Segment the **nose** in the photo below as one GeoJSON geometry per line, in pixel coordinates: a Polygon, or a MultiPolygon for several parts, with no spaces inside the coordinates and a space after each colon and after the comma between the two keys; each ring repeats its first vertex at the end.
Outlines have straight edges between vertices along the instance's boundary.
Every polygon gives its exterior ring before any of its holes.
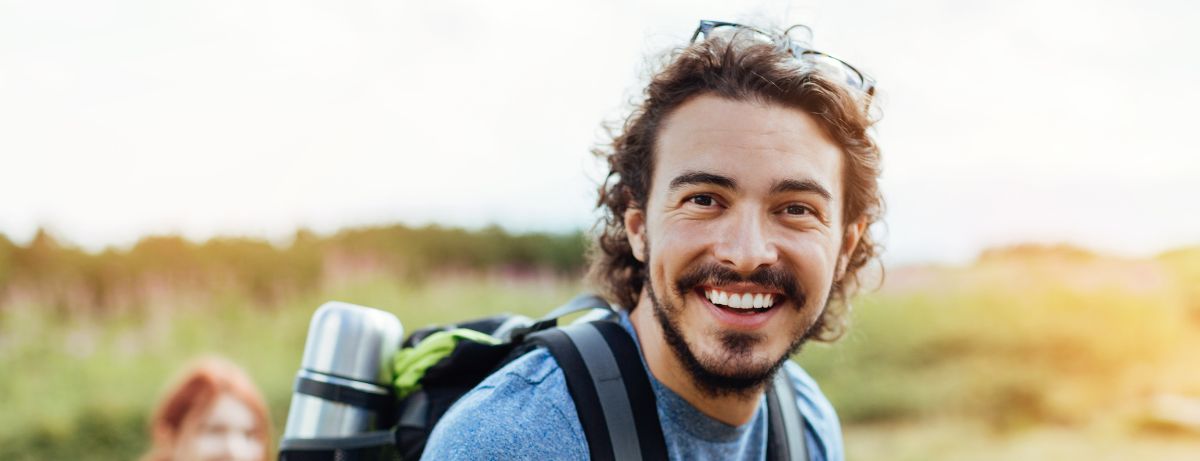
{"type": "Polygon", "coordinates": [[[777,248],[767,228],[768,223],[761,214],[749,209],[745,209],[734,213],[727,214],[726,226],[721,229],[718,243],[714,249],[714,255],[719,262],[744,275],[748,275],[761,267],[768,266],[776,263],[779,257],[777,248]]]}

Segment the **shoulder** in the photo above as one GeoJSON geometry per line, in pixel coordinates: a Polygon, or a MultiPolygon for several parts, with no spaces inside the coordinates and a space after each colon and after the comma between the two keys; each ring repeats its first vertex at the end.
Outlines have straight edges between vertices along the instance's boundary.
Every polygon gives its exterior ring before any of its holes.
{"type": "Polygon", "coordinates": [[[839,461],[844,459],[842,435],[839,419],[832,405],[824,395],[815,381],[797,364],[789,360],[785,364],[784,369],[788,374],[796,391],[796,397],[799,408],[812,432],[816,443],[821,447],[825,459],[829,461],[839,461]]]}
{"type": "Polygon", "coordinates": [[[491,375],[461,398],[443,417],[433,430],[422,458],[427,459],[583,459],[587,457],[586,441],[565,382],[565,376],[551,355],[545,349],[537,349],[512,362],[491,375]]]}

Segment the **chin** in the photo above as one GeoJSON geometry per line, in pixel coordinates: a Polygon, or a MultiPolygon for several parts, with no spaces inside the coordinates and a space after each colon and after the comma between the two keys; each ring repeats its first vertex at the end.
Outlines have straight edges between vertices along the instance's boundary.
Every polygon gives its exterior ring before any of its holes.
{"type": "Polygon", "coordinates": [[[796,315],[788,315],[782,308],[796,310],[791,306],[779,306],[779,311],[771,310],[770,315],[760,319],[748,328],[743,324],[723,322],[704,312],[714,308],[705,298],[683,300],[684,309],[677,310],[660,302],[651,294],[654,305],[654,315],[663,331],[665,340],[674,354],[684,366],[699,391],[714,397],[731,396],[755,397],[804,341],[804,331],[786,328],[788,322],[799,322],[796,315]],[[693,323],[697,328],[686,329],[683,323],[693,323]],[[784,338],[789,338],[789,342],[780,342],[784,338]],[[688,322],[683,317],[691,317],[688,322]]]}

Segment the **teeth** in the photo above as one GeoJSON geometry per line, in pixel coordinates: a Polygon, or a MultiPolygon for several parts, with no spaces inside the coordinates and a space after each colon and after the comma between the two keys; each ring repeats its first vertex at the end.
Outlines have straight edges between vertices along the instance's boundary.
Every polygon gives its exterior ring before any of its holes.
{"type": "Polygon", "coordinates": [[[726,292],[715,289],[705,291],[705,295],[712,303],[729,307],[743,309],[772,307],[775,301],[775,295],[771,294],[731,293],[726,292]]]}

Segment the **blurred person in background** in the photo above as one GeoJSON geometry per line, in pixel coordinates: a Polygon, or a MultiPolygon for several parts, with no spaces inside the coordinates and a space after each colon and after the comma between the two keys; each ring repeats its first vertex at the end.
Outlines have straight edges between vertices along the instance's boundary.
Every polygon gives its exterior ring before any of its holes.
{"type": "Polygon", "coordinates": [[[142,461],[265,461],[270,459],[270,421],[264,400],[256,386],[241,368],[227,360],[212,357],[199,360],[185,370],[158,405],[152,417],[151,430],[153,445],[147,454],[143,456],[142,461]]]}

